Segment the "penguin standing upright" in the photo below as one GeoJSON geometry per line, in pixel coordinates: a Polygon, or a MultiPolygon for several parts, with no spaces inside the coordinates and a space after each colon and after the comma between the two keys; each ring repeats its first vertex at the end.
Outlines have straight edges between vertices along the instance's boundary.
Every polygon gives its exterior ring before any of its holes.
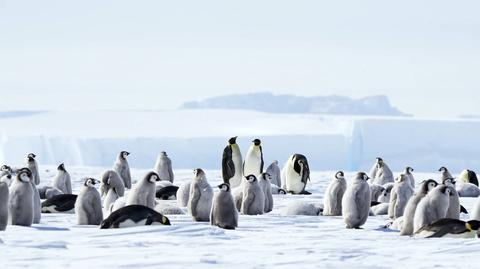
{"type": "Polygon", "coordinates": [[[26,167],[29,168],[32,174],[34,184],[37,185],[41,184],[40,183],[40,177],[38,167],[38,165],[35,158],[36,158],[36,155],[32,153],[31,153],[27,155],[26,160],[26,167]]]}
{"type": "Polygon", "coordinates": [[[223,183],[218,186],[220,191],[214,195],[210,217],[210,224],[225,229],[235,229],[238,225],[238,212],[230,190],[230,186],[226,183],[223,183]]]}
{"type": "Polygon", "coordinates": [[[53,187],[61,191],[65,194],[72,194],[71,178],[69,173],[66,170],[64,165],[63,163],[58,166],[57,170],[57,174],[54,179],[53,182],[53,187]]]}
{"type": "Polygon", "coordinates": [[[273,198],[272,193],[270,179],[271,181],[271,176],[267,173],[262,173],[259,179],[259,183],[264,193],[265,198],[264,213],[272,212],[273,208],[273,198]]]}
{"type": "Polygon", "coordinates": [[[262,147],[261,145],[261,141],[258,139],[254,139],[252,144],[249,149],[245,157],[244,163],[243,166],[243,175],[255,175],[256,177],[260,175],[263,171],[264,164],[262,147]]]}
{"type": "Polygon", "coordinates": [[[159,176],[161,181],[170,181],[172,184],[174,180],[174,176],[173,169],[171,159],[170,159],[165,151],[162,151],[157,158],[157,160],[155,166],[155,170],[159,176]]]}
{"type": "Polygon", "coordinates": [[[177,205],[180,207],[186,207],[188,203],[191,181],[188,181],[184,182],[180,185],[176,195],[177,201],[177,205]]]}
{"type": "Polygon", "coordinates": [[[113,170],[117,172],[121,178],[124,184],[125,188],[130,189],[132,185],[131,180],[131,176],[129,164],[127,160],[127,158],[130,154],[129,152],[125,151],[121,151],[118,155],[113,167],[113,170]]]}
{"type": "Polygon", "coordinates": [[[370,189],[369,185],[367,181],[369,179],[367,175],[363,172],[359,172],[350,186],[348,186],[343,197],[342,202],[342,215],[347,228],[350,229],[354,228],[357,229],[365,223],[368,217],[370,209],[371,201],[371,196],[370,189]]]}
{"type": "Polygon", "coordinates": [[[425,226],[431,223],[440,219],[445,218],[449,205],[449,199],[451,191],[450,187],[443,185],[439,185],[432,190],[421,200],[417,206],[414,216],[413,229],[414,233],[415,233],[425,226]]]}
{"type": "Polygon", "coordinates": [[[248,175],[245,182],[244,186],[240,212],[245,215],[260,215],[264,213],[265,204],[265,200],[264,193],[255,175],[248,175]]]}
{"type": "Polygon", "coordinates": [[[103,220],[103,215],[100,195],[94,186],[99,183],[96,179],[90,178],[86,178],[84,182],[84,186],[78,195],[76,199],[75,206],[75,211],[78,225],[99,225],[103,220]]]}
{"type": "Polygon", "coordinates": [[[276,160],[275,160],[267,167],[266,172],[266,173],[270,174],[272,179],[271,182],[273,184],[277,186],[277,187],[281,187],[281,171],[278,165],[278,161],[276,160]]]}
{"type": "Polygon", "coordinates": [[[371,193],[371,201],[374,202],[378,202],[380,196],[384,193],[385,189],[383,186],[376,184],[372,184],[370,185],[371,193]]]}
{"type": "Polygon", "coordinates": [[[284,167],[282,171],[282,188],[286,190],[288,193],[297,194],[312,194],[309,192],[305,191],[306,184],[310,179],[310,170],[307,159],[304,155],[300,154],[294,154],[289,158],[284,167]]]}
{"type": "Polygon", "coordinates": [[[324,198],[324,202],[323,215],[326,216],[340,216],[342,213],[342,199],[346,190],[347,186],[343,171],[338,171],[335,175],[334,179],[330,183],[327,188],[325,192],[324,198]]]}
{"type": "Polygon", "coordinates": [[[202,169],[194,169],[194,178],[190,186],[189,200],[187,207],[189,212],[192,216],[195,221],[209,221],[213,195],[213,190],[207,180],[205,173],[202,169]]]}
{"type": "Polygon", "coordinates": [[[415,189],[415,179],[412,172],[415,170],[411,167],[406,167],[404,172],[404,176],[405,174],[409,179],[411,187],[414,192],[415,189]]]}
{"type": "Polygon", "coordinates": [[[0,231],[4,231],[5,230],[8,223],[8,211],[9,195],[9,191],[8,184],[5,182],[0,182],[0,231]]]}
{"type": "Polygon", "coordinates": [[[152,209],[155,207],[155,197],[156,192],[155,183],[160,180],[160,179],[157,173],[152,171],[146,174],[142,180],[136,183],[131,191],[128,195],[126,202],[126,205],[142,205],[148,207],[152,209]]]}
{"type": "Polygon", "coordinates": [[[228,144],[225,148],[223,152],[222,161],[222,175],[224,183],[229,183],[229,188],[234,188],[240,185],[242,181],[243,173],[242,161],[242,157],[239,146],[236,142],[237,137],[233,137],[229,139],[228,144]]]}
{"type": "Polygon", "coordinates": [[[125,186],[123,181],[119,174],[116,171],[112,170],[107,170],[102,174],[101,179],[101,185],[100,187],[102,196],[107,194],[110,189],[114,188],[119,197],[123,197],[125,192],[125,186]]]}
{"type": "Polygon", "coordinates": [[[391,192],[389,205],[388,214],[391,219],[395,219],[401,217],[404,213],[405,207],[408,201],[413,194],[413,189],[411,185],[410,177],[402,173],[396,180],[395,184],[391,192]]]}
{"type": "Polygon", "coordinates": [[[382,158],[378,157],[376,162],[377,168],[375,176],[372,180],[373,180],[373,183],[381,185],[385,185],[387,183],[394,182],[394,177],[392,172],[387,164],[386,164],[382,158]]]}
{"type": "Polygon", "coordinates": [[[31,183],[33,180],[31,171],[27,168],[22,168],[17,171],[17,175],[15,184],[12,184],[9,190],[9,220],[12,225],[31,226],[33,222],[34,216],[34,190],[31,183]]]}
{"type": "Polygon", "coordinates": [[[461,209],[459,195],[455,187],[455,180],[452,178],[446,178],[442,183],[450,188],[449,204],[445,218],[455,219],[459,219],[460,217],[460,213],[461,209]]]}
{"type": "Polygon", "coordinates": [[[447,179],[452,178],[454,177],[452,175],[446,167],[442,166],[438,171],[441,173],[440,178],[440,182],[442,182],[447,179]]]}

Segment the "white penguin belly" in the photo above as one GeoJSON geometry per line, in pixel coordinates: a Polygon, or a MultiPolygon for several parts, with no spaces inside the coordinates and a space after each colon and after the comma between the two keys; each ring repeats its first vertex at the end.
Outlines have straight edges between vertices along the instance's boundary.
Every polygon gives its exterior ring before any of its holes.
{"type": "Polygon", "coordinates": [[[260,157],[255,154],[250,154],[246,159],[244,169],[244,174],[245,176],[252,175],[258,176],[261,172],[260,169],[261,165],[261,161],[260,157]]]}
{"type": "Polygon", "coordinates": [[[138,226],[142,226],[146,225],[146,223],[147,219],[143,219],[137,222],[132,221],[134,220],[128,219],[120,223],[119,224],[119,228],[125,228],[138,226]]]}
{"type": "Polygon", "coordinates": [[[286,185],[287,191],[291,191],[298,194],[299,193],[303,191],[305,185],[301,180],[301,176],[295,172],[293,168],[289,168],[286,177],[286,185]]]}

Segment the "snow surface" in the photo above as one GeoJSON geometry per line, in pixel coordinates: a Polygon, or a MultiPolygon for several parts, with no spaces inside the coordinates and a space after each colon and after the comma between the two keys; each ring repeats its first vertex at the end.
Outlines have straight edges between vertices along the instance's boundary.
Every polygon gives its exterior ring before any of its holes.
{"type": "MultiPolygon", "coordinates": [[[[398,232],[382,228],[387,222],[387,216],[370,216],[362,230],[346,230],[341,217],[307,216],[284,216],[280,214],[287,205],[295,201],[322,203],[323,193],[334,171],[312,172],[312,180],[306,189],[314,194],[310,196],[274,195],[274,212],[258,216],[239,216],[239,229],[229,231],[193,221],[188,215],[169,215],[172,226],[148,226],[111,230],[101,230],[95,226],[77,226],[74,214],[43,214],[41,223],[32,227],[8,226],[6,231],[0,233],[0,252],[1,268],[25,267],[42,268],[60,268],[64,267],[85,268],[147,268],[308,268],[330,267],[341,268],[473,268],[480,263],[480,256],[476,254],[480,249],[480,241],[476,239],[416,239],[408,237],[400,237],[398,232]]],[[[82,183],[79,178],[86,176],[99,176],[105,168],[93,167],[68,167],[74,181],[74,193],[77,193],[82,183]]],[[[41,166],[42,184],[51,184],[55,171],[55,167],[41,166]]],[[[176,170],[175,185],[192,178],[192,170],[176,170]]],[[[211,186],[221,183],[220,171],[206,170],[211,186]]],[[[461,203],[470,211],[476,198],[462,198],[461,203]]],[[[148,171],[132,169],[133,177],[136,181],[148,171]]],[[[438,175],[416,173],[417,182],[438,175]]],[[[351,179],[353,174],[347,172],[347,179],[351,179]]],[[[175,200],[166,202],[175,205],[175,200]]],[[[465,220],[468,215],[461,215],[465,220]]]]}

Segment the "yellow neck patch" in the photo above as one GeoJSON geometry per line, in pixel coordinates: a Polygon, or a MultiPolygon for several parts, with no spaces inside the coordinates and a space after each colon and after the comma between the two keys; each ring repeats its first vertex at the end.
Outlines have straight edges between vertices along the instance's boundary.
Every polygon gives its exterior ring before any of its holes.
{"type": "Polygon", "coordinates": [[[468,231],[472,231],[472,228],[470,224],[468,223],[467,222],[465,226],[468,231]]]}

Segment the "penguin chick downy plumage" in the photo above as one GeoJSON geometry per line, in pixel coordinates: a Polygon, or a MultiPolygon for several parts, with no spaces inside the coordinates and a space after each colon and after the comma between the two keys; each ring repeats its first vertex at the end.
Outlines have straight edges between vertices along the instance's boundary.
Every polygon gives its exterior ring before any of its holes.
{"type": "Polygon", "coordinates": [[[26,167],[29,168],[32,174],[34,184],[37,185],[41,184],[40,183],[40,178],[37,161],[36,160],[36,155],[32,153],[31,153],[27,155],[26,160],[26,167]]]}
{"type": "Polygon", "coordinates": [[[450,191],[449,204],[447,212],[445,218],[458,219],[460,218],[460,213],[461,209],[460,206],[460,202],[458,193],[455,188],[455,184],[456,184],[455,180],[452,178],[446,178],[442,183],[447,186],[450,187],[450,191]]]}
{"type": "Polygon", "coordinates": [[[215,194],[213,200],[211,212],[210,217],[210,224],[225,229],[235,229],[238,225],[238,211],[235,204],[231,191],[230,186],[226,183],[222,183],[217,187],[221,190],[215,194]]]}
{"type": "Polygon", "coordinates": [[[113,167],[113,170],[116,171],[121,178],[124,184],[125,188],[130,189],[132,185],[131,180],[131,176],[129,164],[127,160],[127,158],[130,154],[129,152],[125,151],[121,151],[118,155],[113,167]]]}
{"type": "Polygon", "coordinates": [[[340,216],[342,213],[342,199],[347,187],[347,185],[343,171],[338,171],[335,175],[334,179],[330,183],[327,188],[325,192],[324,198],[324,202],[323,215],[328,216],[340,216]]]}
{"type": "Polygon", "coordinates": [[[158,156],[155,165],[155,170],[159,176],[161,181],[170,181],[172,184],[174,180],[174,176],[173,169],[171,159],[170,159],[165,151],[162,151],[158,156]]]}
{"type": "Polygon", "coordinates": [[[239,146],[236,142],[237,137],[233,137],[229,139],[228,144],[224,149],[222,159],[222,176],[224,183],[229,183],[230,188],[234,188],[240,185],[242,181],[243,173],[242,161],[242,157],[239,146]]]}
{"type": "Polygon", "coordinates": [[[124,183],[120,176],[116,171],[112,170],[107,170],[102,174],[101,181],[101,185],[100,187],[102,196],[106,195],[108,193],[109,189],[114,188],[119,197],[123,197],[125,192],[125,188],[124,183]]]}
{"type": "Polygon", "coordinates": [[[95,185],[100,182],[95,179],[91,178],[85,178],[84,185],[77,197],[75,204],[75,211],[78,225],[99,225],[103,220],[103,215],[100,195],[95,186],[95,185]]]}
{"type": "Polygon", "coordinates": [[[371,197],[370,189],[369,185],[367,181],[369,179],[367,175],[363,172],[358,172],[356,176],[351,185],[348,186],[343,197],[342,202],[342,215],[347,228],[360,228],[366,221],[368,217],[370,211],[371,197]]]}
{"type": "Polygon", "coordinates": [[[246,181],[244,185],[242,203],[240,212],[245,215],[260,215],[264,213],[265,203],[265,198],[264,193],[255,175],[249,175],[246,177],[246,181]]]}
{"type": "Polygon", "coordinates": [[[155,205],[155,198],[156,190],[155,185],[157,181],[160,181],[159,175],[153,171],[146,174],[143,179],[136,183],[128,195],[126,202],[126,205],[142,205],[154,209],[155,205]]]}
{"type": "Polygon", "coordinates": [[[53,182],[53,187],[59,190],[65,194],[72,194],[71,178],[69,173],[68,172],[65,168],[64,164],[63,163],[58,166],[57,170],[57,174],[54,179],[53,182]]]}
{"type": "Polygon", "coordinates": [[[17,175],[15,184],[12,184],[9,190],[9,219],[12,225],[31,226],[33,222],[34,214],[34,190],[31,183],[33,180],[31,171],[27,168],[22,168],[17,171],[17,175]]]}
{"type": "Polygon", "coordinates": [[[424,181],[420,184],[420,188],[408,201],[404,211],[403,218],[403,223],[400,235],[412,235],[414,227],[414,217],[417,206],[421,199],[425,197],[429,191],[433,190],[438,184],[435,180],[431,179],[427,179],[429,180],[424,181]]]}
{"type": "Polygon", "coordinates": [[[209,221],[211,208],[212,204],[213,194],[213,190],[207,180],[205,173],[202,169],[194,169],[194,178],[191,183],[190,188],[189,199],[187,207],[189,212],[195,221],[209,221]]]}
{"type": "Polygon", "coordinates": [[[289,158],[284,167],[282,171],[282,188],[286,190],[288,193],[297,194],[312,194],[304,190],[306,185],[310,178],[310,170],[309,165],[307,159],[304,155],[300,154],[294,154],[289,158]]]}
{"type": "Polygon", "coordinates": [[[262,147],[261,145],[261,141],[258,139],[254,139],[252,144],[246,154],[243,166],[243,175],[252,175],[259,176],[263,171],[264,164],[262,147]]]}
{"type": "Polygon", "coordinates": [[[384,193],[385,188],[383,186],[376,184],[372,184],[370,185],[371,195],[371,200],[372,202],[376,202],[378,201],[380,196],[384,193]]]}
{"type": "Polygon", "coordinates": [[[9,190],[8,183],[4,182],[0,182],[0,231],[4,231],[5,230],[8,223],[8,217],[9,197],[9,190]]]}
{"type": "Polygon", "coordinates": [[[413,168],[408,166],[409,167],[406,167],[404,172],[403,174],[408,177],[408,178],[410,182],[411,187],[414,192],[415,188],[415,179],[413,175],[414,168],[413,170],[413,168]]]}
{"type": "Polygon", "coordinates": [[[391,192],[395,184],[393,183],[388,183],[383,186],[384,188],[384,189],[379,197],[377,201],[383,203],[388,203],[390,202],[391,192]]]}
{"type": "Polygon", "coordinates": [[[381,185],[385,185],[387,183],[394,182],[394,179],[393,174],[389,167],[384,161],[382,158],[377,158],[377,164],[376,162],[377,168],[374,180],[373,178],[373,183],[381,185]]]}
{"type": "Polygon", "coordinates": [[[431,238],[438,238],[442,237],[449,238],[476,238],[480,227],[480,221],[475,220],[471,220],[467,222],[457,219],[443,218],[429,225],[425,226],[416,233],[414,237],[431,238]]]}
{"type": "Polygon", "coordinates": [[[187,181],[182,183],[177,191],[177,205],[180,207],[186,207],[188,203],[190,190],[191,182],[192,181],[187,181]]]}
{"type": "Polygon", "coordinates": [[[390,197],[389,208],[388,212],[389,218],[394,219],[403,216],[406,204],[410,198],[413,194],[413,189],[411,185],[410,177],[402,173],[396,180],[395,184],[391,192],[390,197]]]}
{"type": "Polygon", "coordinates": [[[277,186],[277,187],[281,187],[281,171],[278,165],[278,161],[276,160],[275,160],[267,167],[266,172],[266,173],[270,174],[272,179],[271,182],[273,184],[277,186]]]}
{"type": "Polygon", "coordinates": [[[270,180],[271,182],[271,176],[267,173],[262,173],[259,179],[259,183],[264,193],[265,198],[264,213],[272,212],[273,208],[273,202],[274,204],[272,193],[271,185],[270,180]]]}
{"type": "Polygon", "coordinates": [[[440,177],[440,181],[438,182],[442,182],[446,179],[453,178],[452,174],[449,171],[446,167],[442,167],[437,170],[441,173],[440,177]]]}
{"type": "Polygon", "coordinates": [[[414,216],[414,233],[415,233],[425,226],[430,224],[440,219],[445,218],[449,205],[449,201],[451,192],[451,188],[447,186],[443,185],[439,185],[432,190],[421,200],[417,206],[414,216]]]}

